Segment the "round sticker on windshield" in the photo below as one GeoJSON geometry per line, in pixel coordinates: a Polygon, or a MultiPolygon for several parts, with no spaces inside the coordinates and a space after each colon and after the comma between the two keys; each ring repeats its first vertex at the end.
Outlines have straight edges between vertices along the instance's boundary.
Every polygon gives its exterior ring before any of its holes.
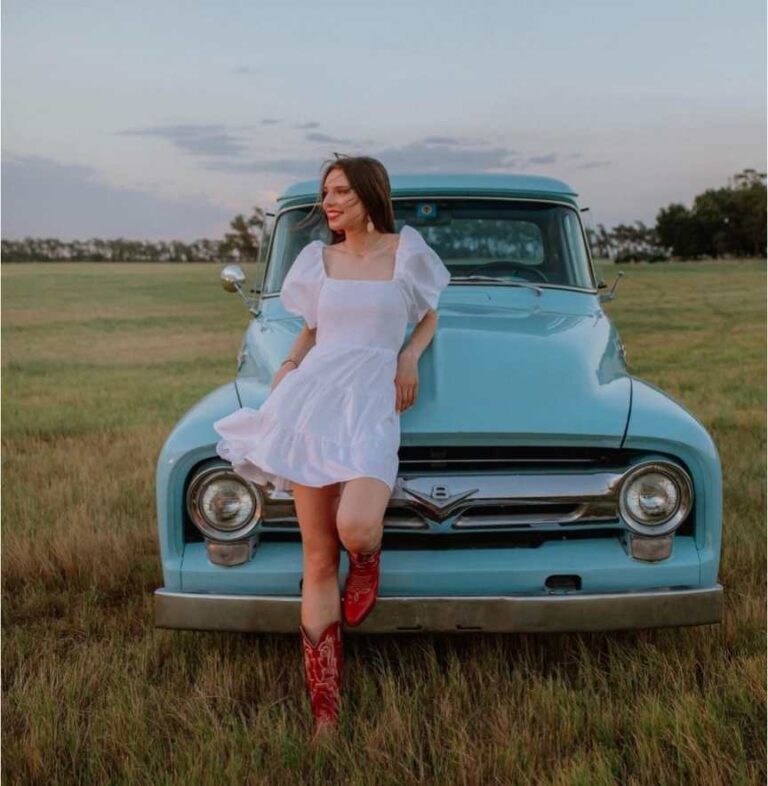
{"type": "Polygon", "coordinates": [[[423,219],[433,219],[437,217],[437,204],[434,202],[422,202],[417,204],[417,217],[423,219]]]}

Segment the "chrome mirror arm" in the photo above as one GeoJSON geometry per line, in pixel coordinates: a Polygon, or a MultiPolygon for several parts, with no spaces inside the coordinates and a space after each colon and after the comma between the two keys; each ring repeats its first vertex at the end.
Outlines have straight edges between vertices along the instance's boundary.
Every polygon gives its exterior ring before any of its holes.
{"type": "Polygon", "coordinates": [[[615,292],[619,279],[624,276],[624,271],[619,271],[615,280],[611,288],[608,293],[599,295],[599,300],[602,302],[613,300],[615,297],[615,292]]]}
{"type": "MultiPolygon", "coordinates": [[[[243,290],[246,279],[245,274],[239,264],[228,264],[220,271],[220,280],[225,291],[238,293],[248,307],[250,312],[255,316],[259,313],[257,298],[249,298],[243,290]]],[[[258,294],[261,290],[260,286],[255,290],[258,294]]]]}

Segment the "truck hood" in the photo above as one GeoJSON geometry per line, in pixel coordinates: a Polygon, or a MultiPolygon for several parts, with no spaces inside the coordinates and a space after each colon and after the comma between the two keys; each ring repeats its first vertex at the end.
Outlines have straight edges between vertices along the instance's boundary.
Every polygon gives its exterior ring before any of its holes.
{"type": "Polygon", "coordinates": [[[415,405],[401,415],[401,432],[403,444],[428,444],[441,435],[454,435],[459,443],[539,445],[554,444],[620,446],[626,427],[630,409],[631,378],[624,363],[620,340],[612,323],[600,308],[580,314],[538,309],[504,309],[464,305],[461,315],[441,312],[438,331],[419,362],[419,389],[415,405]]]}
{"type": "MultiPolygon", "coordinates": [[[[419,386],[415,404],[400,415],[401,444],[446,444],[579,445],[620,447],[629,417],[631,378],[624,363],[620,340],[610,320],[594,301],[583,302],[583,295],[576,308],[565,299],[563,309],[547,310],[539,305],[525,308],[467,302],[441,306],[437,332],[418,362],[419,386]]],[[[240,377],[236,382],[243,405],[258,408],[266,393],[263,384],[254,378],[240,377]]]]}

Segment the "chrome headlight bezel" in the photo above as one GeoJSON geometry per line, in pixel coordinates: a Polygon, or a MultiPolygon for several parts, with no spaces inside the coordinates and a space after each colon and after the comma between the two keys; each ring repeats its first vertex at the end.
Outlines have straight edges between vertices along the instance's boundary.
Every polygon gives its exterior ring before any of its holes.
{"type": "Polygon", "coordinates": [[[690,513],[693,505],[693,483],[687,471],[674,461],[650,460],[632,466],[621,478],[617,493],[620,516],[627,528],[636,533],[648,536],[660,536],[669,534],[678,528],[690,513]],[[632,483],[640,476],[652,472],[662,474],[675,484],[678,494],[677,505],[667,518],[653,524],[638,521],[629,511],[626,500],[626,493],[632,483]]]}
{"type": "Polygon", "coordinates": [[[259,487],[236,474],[230,467],[215,466],[202,470],[195,475],[189,484],[186,496],[186,508],[192,522],[205,537],[220,542],[229,542],[242,540],[249,537],[257,527],[261,520],[264,503],[262,494],[259,487]],[[235,530],[227,530],[218,528],[206,515],[201,502],[201,496],[210,484],[226,479],[237,483],[242,486],[252,500],[253,510],[250,518],[243,524],[235,530]]]}

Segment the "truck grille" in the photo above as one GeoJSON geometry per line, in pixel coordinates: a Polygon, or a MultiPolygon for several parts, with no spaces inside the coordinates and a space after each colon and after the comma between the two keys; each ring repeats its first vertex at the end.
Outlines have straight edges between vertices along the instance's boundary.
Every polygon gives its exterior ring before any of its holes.
{"type": "MultiPolygon", "coordinates": [[[[384,517],[384,530],[390,543],[416,548],[423,540],[434,545],[492,542],[535,546],[547,540],[589,537],[614,537],[625,530],[618,516],[617,483],[633,459],[643,457],[640,451],[589,447],[465,446],[400,446],[397,482],[384,517]]],[[[291,494],[265,491],[265,518],[259,529],[262,535],[300,536],[291,494]]],[[[692,534],[694,515],[693,511],[675,534],[692,534]]],[[[193,527],[185,532],[192,541],[199,537],[193,527]]]]}

